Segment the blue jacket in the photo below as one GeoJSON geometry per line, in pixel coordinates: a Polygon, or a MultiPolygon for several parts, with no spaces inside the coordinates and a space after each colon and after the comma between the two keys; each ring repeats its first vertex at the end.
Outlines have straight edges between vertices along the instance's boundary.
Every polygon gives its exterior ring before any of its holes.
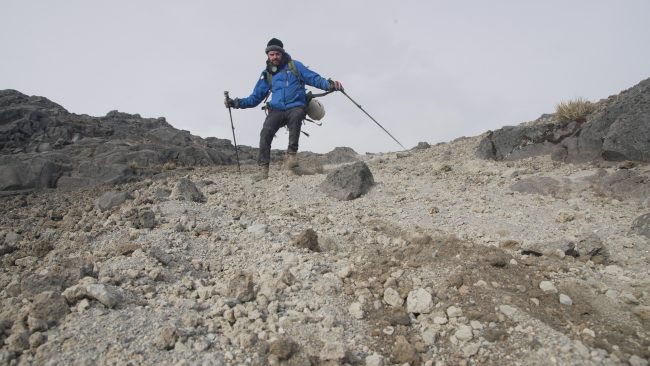
{"type": "MultiPolygon", "coordinates": [[[[297,60],[293,60],[296,69],[300,74],[302,82],[298,79],[290,69],[287,62],[280,66],[277,72],[272,75],[272,94],[271,99],[268,103],[271,109],[284,111],[299,106],[306,106],[306,92],[305,87],[302,83],[321,89],[327,91],[329,87],[329,82],[317,73],[309,69],[297,60]]],[[[251,108],[260,104],[265,98],[270,90],[265,76],[267,71],[265,69],[257,82],[251,95],[238,101],[238,108],[251,108]]]]}

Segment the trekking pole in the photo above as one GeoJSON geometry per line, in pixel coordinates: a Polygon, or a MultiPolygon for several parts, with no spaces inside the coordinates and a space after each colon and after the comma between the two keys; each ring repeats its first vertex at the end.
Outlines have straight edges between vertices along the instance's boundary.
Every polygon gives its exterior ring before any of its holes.
{"type": "MultiPolygon", "coordinates": [[[[236,154],[238,173],[241,174],[239,157],[238,154],[237,141],[236,143],[235,130],[234,125],[232,117],[231,107],[229,106],[228,108],[230,119],[233,136],[234,145],[236,154]]],[[[229,99],[229,93],[228,91],[224,91],[224,96],[225,94],[226,99],[229,99]]]]}
{"type": "Polygon", "coordinates": [[[343,94],[368,116],[374,122],[385,132],[405,150],[406,150],[404,146],[392,135],[367,112],[363,109],[361,105],[360,105],[349,96],[344,90],[340,90],[343,94]]]}

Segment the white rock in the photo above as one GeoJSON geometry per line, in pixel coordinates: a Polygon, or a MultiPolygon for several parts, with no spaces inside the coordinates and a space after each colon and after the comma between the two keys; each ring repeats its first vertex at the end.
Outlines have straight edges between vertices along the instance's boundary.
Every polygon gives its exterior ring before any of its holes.
{"type": "Polygon", "coordinates": [[[404,301],[396,290],[392,288],[386,288],[384,291],[384,301],[388,304],[395,307],[399,307],[403,305],[404,301]]]}
{"type": "Polygon", "coordinates": [[[460,325],[454,334],[454,335],[458,340],[463,341],[468,341],[472,339],[473,337],[473,331],[471,327],[466,325],[460,325]]]}
{"type": "Polygon", "coordinates": [[[552,281],[541,281],[539,285],[539,287],[542,291],[546,292],[550,292],[555,293],[558,291],[552,281]]]}
{"type": "Polygon", "coordinates": [[[559,301],[561,304],[570,306],[573,303],[571,298],[568,296],[564,294],[560,294],[559,297],[559,301]]]}
{"type": "Polygon", "coordinates": [[[443,316],[434,316],[433,321],[434,324],[443,325],[448,323],[448,319],[446,316],[442,315],[443,316]]]}
{"type": "Polygon", "coordinates": [[[594,331],[588,328],[584,328],[582,331],[582,334],[590,336],[593,338],[596,336],[594,331]]]}
{"type": "Polygon", "coordinates": [[[354,302],[349,306],[348,310],[351,315],[356,319],[363,319],[365,315],[362,304],[358,302],[354,302]]]}
{"type": "Polygon", "coordinates": [[[482,280],[478,280],[475,284],[474,282],[474,286],[477,287],[489,288],[489,287],[486,281],[482,280]]]}
{"type": "Polygon", "coordinates": [[[629,360],[629,364],[632,366],[647,366],[650,364],[648,361],[641,358],[636,355],[632,355],[629,360]]]}
{"type": "Polygon", "coordinates": [[[97,300],[106,306],[110,308],[114,307],[123,301],[123,292],[121,288],[115,286],[100,284],[91,284],[86,287],[86,290],[89,296],[97,300]]]}
{"type": "Polygon", "coordinates": [[[427,290],[420,288],[410,292],[407,297],[407,311],[410,313],[429,313],[433,308],[433,299],[431,294],[427,290]]]}
{"type": "Polygon", "coordinates": [[[475,320],[471,320],[473,321],[470,321],[470,325],[473,329],[478,330],[480,330],[484,328],[483,324],[480,322],[475,320]]]}
{"type": "Polygon", "coordinates": [[[620,267],[616,265],[609,265],[605,267],[605,273],[614,276],[618,276],[623,274],[623,269],[620,267]]]}
{"type": "Polygon", "coordinates": [[[353,272],[353,266],[349,264],[341,268],[337,273],[337,275],[342,279],[350,277],[350,276],[353,272]]]}
{"type": "Polygon", "coordinates": [[[513,307],[509,305],[500,305],[498,310],[509,318],[511,318],[517,312],[517,308],[513,307]]]}
{"type": "Polygon", "coordinates": [[[480,342],[476,342],[468,344],[462,348],[462,351],[465,358],[469,358],[477,354],[480,348],[480,342]]]}
{"type": "Polygon", "coordinates": [[[67,288],[63,291],[62,296],[66,298],[69,303],[74,303],[82,299],[87,296],[86,285],[77,284],[67,288]]]}
{"type": "Polygon", "coordinates": [[[429,328],[425,328],[421,333],[422,340],[423,340],[426,345],[430,346],[434,345],[437,337],[437,333],[435,329],[429,328]]]}
{"type": "Polygon", "coordinates": [[[87,300],[89,299],[81,299],[83,300],[79,301],[76,307],[77,312],[81,314],[82,313],[90,307],[90,302],[87,300]]]}
{"type": "Polygon", "coordinates": [[[608,289],[605,294],[607,297],[613,300],[618,300],[618,293],[617,291],[612,289],[608,289]]]}
{"type": "Polygon", "coordinates": [[[199,287],[197,290],[197,294],[202,300],[208,299],[214,295],[214,291],[213,287],[207,286],[203,287],[199,287]]]}
{"type": "Polygon", "coordinates": [[[459,308],[455,306],[451,306],[446,309],[447,316],[450,318],[454,318],[462,316],[462,309],[459,308]]]}
{"type": "Polygon", "coordinates": [[[581,357],[585,359],[589,359],[590,357],[590,352],[588,348],[581,341],[577,340],[572,344],[574,349],[581,357]]]}
{"type": "Polygon", "coordinates": [[[373,354],[366,357],[365,361],[365,365],[368,366],[384,366],[385,364],[383,356],[380,355],[376,353],[373,354]]]}
{"type": "Polygon", "coordinates": [[[247,227],[247,232],[251,233],[256,237],[260,237],[264,235],[267,231],[267,225],[258,223],[254,224],[247,227]]]}

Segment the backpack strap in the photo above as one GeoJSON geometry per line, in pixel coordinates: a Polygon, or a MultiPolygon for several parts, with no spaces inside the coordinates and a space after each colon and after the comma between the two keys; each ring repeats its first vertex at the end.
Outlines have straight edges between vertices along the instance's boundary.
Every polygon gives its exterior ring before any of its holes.
{"type": "Polygon", "coordinates": [[[269,87],[269,89],[271,89],[272,83],[272,77],[271,73],[265,70],[264,72],[263,70],[263,75],[265,79],[265,80],[269,87]]]}
{"type": "MultiPolygon", "coordinates": [[[[289,69],[294,75],[298,80],[301,85],[302,86],[306,85],[305,84],[302,79],[300,72],[298,71],[296,66],[293,60],[289,60],[287,64],[287,65],[289,69]]],[[[264,78],[267,83],[269,87],[269,89],[272,89],[272,74],[266,70],[263,73],[264,78]]]]}
{"type": "Polygon", "coordinates": [[[289,60],[288,65],[288,66],[290,70],[298,80],[302,87],[303,85],[304,87],[304,83],[301,77],[301,75],[296,66],[293,60],[289,60]]]}

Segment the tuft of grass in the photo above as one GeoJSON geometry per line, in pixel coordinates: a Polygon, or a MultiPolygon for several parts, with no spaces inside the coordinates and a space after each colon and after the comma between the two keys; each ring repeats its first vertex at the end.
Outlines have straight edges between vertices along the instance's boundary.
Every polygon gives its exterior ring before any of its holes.
{"type": "Polygon", "coordinates": [[[128,164],[128,166],[131,170],[136,171],[139,169],[140,169],[139,164],[135,161],[129,161],[128,164]]]}
{"type": "Polygon", "coordinates": [[[163,165],[162,169],[167,171],[176,169],[177,167],[176,163],[173,161],[168,161],[163,165]]]}
{"type": "Polygon", "coordinates": [[[559,122],[567,122],[572,121],[581,122],[585,122],[588,115],[592,113],[595,109],[595,105],[589,101],[583,98],[578,97],[572,100],[560,102],[556,107],[556,117],[559,122]]]}

